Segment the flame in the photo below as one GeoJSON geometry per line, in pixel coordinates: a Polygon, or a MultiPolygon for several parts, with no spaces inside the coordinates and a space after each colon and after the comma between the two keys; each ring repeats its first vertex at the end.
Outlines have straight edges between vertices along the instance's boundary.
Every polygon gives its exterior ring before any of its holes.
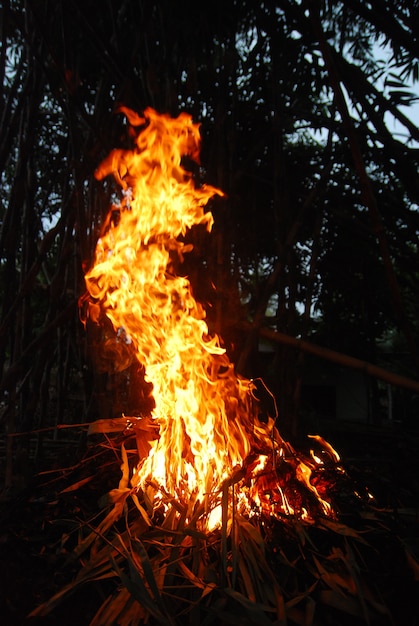
{"type": "Polygon", "coordinates": [[[144,486],[149,478],[169,492],[188,497],[194,494],[201,500],[207,492],[219,487],[236,465],[240,465],[250,452],[249,421],[249,381],[238,380],[217,336],[210,337],[203,310],[193,297],[188,279],[173,274],[173,256],[180,258],[188,250],[177,238],[194,225],[203,224],[210,230],[213,223],[212,214],[203,210],[211,196],[224,194],[212,186],[195,187],[191,174],[182,167],[182,157],[187,155],[196,160],[199,153],[199,127],[184,113],[174,120],[149,108],[137,122],[147,124],[137,138],[135,147],[132,151],[114,150],[95,173],[98,180],[112,172],[124,190],[119,220],[104,233],[97,243],[94,267],[85,276],[88,292],[97,301],[115,328],[134,344],[138,361],[146,365],[147,380],[151,383],[156,406],[152,415],[159,425],[159,438],[154,444],[147,458],[141,461],[135,476],[138,485],[144,486]]]}
{"type": "MultiPolygon", "coordinates": [[[[185,112],[174,118],[147,108],[142,117],[122,106],[120,111],[127,116],[135,142],[131,150],[113,150],[96,171],[98,181],[112,173],[122,189],[121,201],[111,209],[96,247],[94,264],[85,277],[90,303],[90,316],[97,322],[100,311],[111,321],[120,342],[124,342],[134,350],[138,361],[146,369],[146,381],[152,385],[155,404],[151,417],[159,433],[150,440],[147,450],[139,446],[140,458],[131,480],[134,489],[148,491],[152,496],[161,493],[171,494],[188,503],[204,502],[213,526],[220,521],[220,494],[225,485],[243,482],[237,505],[250,511],[252,505],[272,515],[279,511],[294,515],[295,508],[277,476],[277,463],[288,463],[287,458],[295,456],[292,448],[281,439],[272,419],[260,421],[253,391],[253,381],[237,377],[218,336],[210,335],[203,308],[194,298],[189,279],[176,275],[175,267],[191,249],[180,240],[193,226],[202,225],[210,232],[214,216],[204,208],[213,196],[224,196],[223,191],[208,185],[197,186],[190,171],[184,169],[183,160],[186,156],[199,164],[200,133],[198,125],[185,112]]],[[[330,510],[310,481],[311,469],[302,462],[295,462],[297,480],[308,487],[320,500],[326,513],[330,510]]],[[[307,516],[306,508],[300,506],[301,517],[307,516]]]]}

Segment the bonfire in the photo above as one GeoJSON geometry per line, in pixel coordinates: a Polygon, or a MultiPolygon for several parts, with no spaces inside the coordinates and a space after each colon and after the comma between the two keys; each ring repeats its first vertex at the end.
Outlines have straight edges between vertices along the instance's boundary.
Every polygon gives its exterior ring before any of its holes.
{"type": "Polygon", "coordinates": [[[96,421],[89,426],[89,435],[117,435],[121,468],[120,484],[106,496],[104,518],[81,540],[72,557],[85,559],[76,579],[33,613],[40,616],[53,609],[61,598],[90,581],[110,578],[119,581],[98,609],[91,625],[178,624],[185,620],[192,624],[315,624],[312,592],[321,581],[330,583],[322,592],[322,601],[337,611],[338,605],[352,615],[368,617],[370,608],[349,565],[352,558],[348,537],[362,543],[362,537],[339,521],[339,512],[333,500],[334,485],[346,475],[336,451],[320,435],[311,435],[312,452],[301,454],[280,436],[275,409],[270,416],[261,411],[260,392],[271,394],[262,381],[239,377],[223,346],[222,339],[209,331],[203,306],[195,300],[190,281],[177,270],[190,250],[183,237],[195,226],[212,230],[213,216],[206,207],[211,198],[225,195],[215,187],[199,184],[185,164],[185,157],[199,163],[200,128],[185,112],[174,118],[147,108],[142,116],[121,106],[129,127],[134,146],[112,151],[95,173],[99,181],[112,174],[120,186],[120,198],[110,209],[97,242],[94,261],[85,276],[86,292],[80,303],[84,323],[113,327],[116,368],[125,369],[123,355],[129,352],[139,365],[132,371],[143,372],[143,380],[130,380],[131,385],[147,384],[152,400],[148,409],[96,421]],[[322,558],[309,537],[310,527],[340,535],[344,543],[322,558]],[[305,542],[312,544],[313,584],[300,589],[299,563],[305,542]],[[285,577],[290,587],[284,592],[285,577]]]}

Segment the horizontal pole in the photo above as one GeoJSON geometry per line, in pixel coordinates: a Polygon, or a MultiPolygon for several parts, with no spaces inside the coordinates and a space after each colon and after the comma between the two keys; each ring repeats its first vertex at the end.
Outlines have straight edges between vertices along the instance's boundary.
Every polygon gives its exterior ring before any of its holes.
{"type": "Polygon", "coordinates": [[[312,354],[322,359],[342,365],[355,370],[361,371],[370,376],[384,381],[398,387],[402,387],[419,393],[419,381],[392,372],[368,362],[362,360],[310,342],[265,327],[258,329],[247,323],[245,327],[246,330],[258,332],[259,335],[274,342],[290,346],[307,353],[312,354]]]}

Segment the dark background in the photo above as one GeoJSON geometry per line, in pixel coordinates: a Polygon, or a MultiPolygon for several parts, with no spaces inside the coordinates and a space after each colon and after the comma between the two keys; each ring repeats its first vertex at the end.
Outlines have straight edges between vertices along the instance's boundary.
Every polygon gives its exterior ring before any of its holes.
{"type": "Polygon", "coordinates": [[[0,9],[1,48],[0,149],[0,403],[3,498],[9,523],[17,501],[25,506],[37,472],[72,466],[85,452],[85,425],[96,419],[138,412],[138,394],[127,384],[133,370],[118,371],[104,348],[114,341],[109,327],[84,328],[80,321],[78,301],[84,292],[84,272],[92,262],[95,244],[116,189],[112,180],[95,181],[94,170],[112,148],[128,146],[126,118],[114,111],[119,103],[141,113],[148,105],[174,116],[185,110],[202,126],[201,166],[193,171],[197,183],[206,182],[221,188],[227,196],[210,204],[216,222],[211,235],[197,230],[186,237],[195,245],[182,268],[206,309],[210,331],[220,334],[239,374],[263,378],[277,399],[279,431],[298,445],[313,430],[326,438],[377,487],[383,506],[416,509],[418,490],[418,334],[419,128],[408,116],[417,96],[419,11],[416,2],[361,1],[184,2],[136,0],[3,0],[0,9]],[[338,404],[343,387],[363,403],[338,404]]]}

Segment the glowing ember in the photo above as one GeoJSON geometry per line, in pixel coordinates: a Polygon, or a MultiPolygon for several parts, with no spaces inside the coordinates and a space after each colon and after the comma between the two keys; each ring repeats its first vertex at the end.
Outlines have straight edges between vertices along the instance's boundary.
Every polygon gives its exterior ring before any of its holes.
{"type": "MultiPolygon", "coordinates": [[[[145,366],[147,381],[152,384],[155,403],[151,418],[157,434],[138,447],[140,457],[132,478],[132,488],[153,498],[169,494],[188,504],[190,512],[197,502],[203,503],[210,527],[214,527],[221,518],[221,494],[225,488],[238,483],[236,505],[248,514],[261,513],[271,515],[297,514],[308,518],[307,504],[299,494],[303,488],[316,499],[323,514],[331,514],[331,506],[312,482],[313,469],[321,471],[322,461],[313,455],[311,460],[301,460],[290,446],[281,439],[272,418],[260,421],[258,403],[253,396],[254,382],[238,377],[217,336],[210,336],[202,306],[194,300],[188,279],[175,274],[174,267],[189,249],[179,238],[195,225],[204,225],[210,231],[213,221],[212,214],[203,210],[210,198],[223,192],[211,186],[197,187],[181,160],[186,156],[198,161],[200,141],[199,126],[185,113],[174,119],[148,108],[142,118],[128,109],[121,108],[132,128],[136,143],[133,150],[114,150],[96,171],[97,180],[112,173],[123,189],[119,207],[113,207],[96,248],[94,265],[85,277],[90,299],[90,317],[96,320],[100,310],[112,323],[119,341],[131,344],[140,363],[145,366]]],[[[129,418],[137,434],[141,431],[142,418],[129,418]]],[[[323,447],[335,462],[338,458],[329,444],[323,443],[323,447]]]]}

